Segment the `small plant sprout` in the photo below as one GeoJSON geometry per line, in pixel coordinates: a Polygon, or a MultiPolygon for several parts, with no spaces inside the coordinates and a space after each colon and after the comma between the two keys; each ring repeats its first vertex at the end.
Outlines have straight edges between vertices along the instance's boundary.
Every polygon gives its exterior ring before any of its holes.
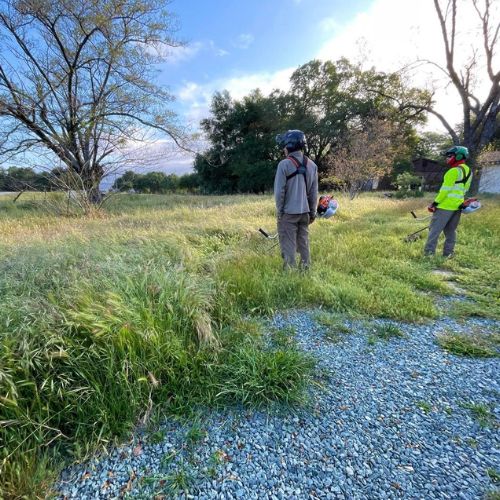
{"type": "Polygon", "coordinates": [[[425,413],[427,414],[431,412],[432,408],[431,404],[425,401],[417,401],[416,405],[419,408],[425,413]]]}

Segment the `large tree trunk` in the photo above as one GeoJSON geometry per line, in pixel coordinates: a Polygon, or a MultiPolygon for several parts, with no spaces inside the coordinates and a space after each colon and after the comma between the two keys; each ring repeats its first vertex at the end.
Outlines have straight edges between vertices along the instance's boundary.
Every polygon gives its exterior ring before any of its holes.
{"type": "Polygon", "coordinates": [[[466,163],[471,169],[473,175],[470,188],[468,192],[469,195],[474,196],[478,193],[480,181],[481,176],[482,172],[480,165],[478,165],[478,154],[474,147],[468,147],[469,151],[469,157],[466,163]]]}
{"type": "Polygon", "coordinates": [[[93,205],[97,205],[101,203],[102,199],[102,195],[99,188],[102,179],[104,174],[104,170],[100,165],[96,164],[97,165],[91,165],[87,168],[83,169],[80,175],[81,177],[81,184],[83,185],[85,193],[84,194],[89,204],[93,205]]]}

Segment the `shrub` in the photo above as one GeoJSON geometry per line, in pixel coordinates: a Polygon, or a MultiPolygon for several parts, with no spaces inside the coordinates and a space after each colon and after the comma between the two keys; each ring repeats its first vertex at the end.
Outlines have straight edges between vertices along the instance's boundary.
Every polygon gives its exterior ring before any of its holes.
{"type": "Polygon", "coordinates": [[[397,188],[395,195],[396,198],[421,197],[424,195],[422,187],[422,179],[414,175],[409,172],[403,172],[396,177],[395,185],[397,188]]]}

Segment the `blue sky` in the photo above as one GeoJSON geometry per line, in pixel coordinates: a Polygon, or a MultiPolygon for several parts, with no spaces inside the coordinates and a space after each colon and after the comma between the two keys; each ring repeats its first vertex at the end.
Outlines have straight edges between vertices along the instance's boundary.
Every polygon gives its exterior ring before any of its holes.
{"type": "MultiPolygon", "coordinates": [[[[259,88],[266,94],[276,88],[286,89],[292,72],[299,66],[313,59],[336,60],[343,56],[368,68],[373,66],[380,71],[393,71],[419,59],[427,59],[444,64],[444,51],[440,31],[432,0],[360,0],[354,1],[322,0],[172,0],[169,8],[177,16],[179,27],[176,37],[187,42],[186,46],[172,49],[165,62],[159,67],[158,82],[168,87],[176,99],[173,108],[178,114],[180,121],[195,130],[202,118],[208,116],[211,98],[216,91],[229,90],[233,98],[240,99],[254,89],[259,88]]],[[[455,91],[443,74],[430,65],[421,65],[408,76],[410,83],[436,91],[437,108],[454,122],[460,119],[459,101],[455,91]]],[[[193,158],[171,152],[155,170],[180,174],[191,171],[193,158]]],[[[467,23],[458,23],[465,49],[481,41],[468,22],[476,13],[461,11],[460,19],[467,19],[467,23]]],[[[445,132],[437,120],[430,119],[428,129],[445,132]]]]}
{"type": "Polygon", "coordinates": [[[187,46],[174,50],[163,66],[158,81],[169,87],[177,99],[174,109],[194,126],[207,114],[207,108],[214,91],[228,89],[235,98],[240,98],[254,88],[258,87],[266,93],[275,88],[285,86],[292,71],[317,56],[319,48],[325,45],[343,26],[347,26],[357,14],[367,10],[373,0],[360,0],[352,2],[332,0],[257,0],[252,2],[237,0],[173,0],[169,8],[178,18],[180,29],[177,37],[187,42],[187,46]]]}
{"type": "Polygon", "coordinates": [[[184,60],[194,64],[182,64],[182,59],[169,67],[169,73],[163,76],[167,82],[171,79],[175,82],[182,80],[208,81],[229,75],[238,75],[296,66],[308,61],[322,43],[328,40],[336,26],[349,22],[357,12],[365,10],[371,2],[367,0],[350,2],[335,0],[257,0],[250,1],[232,0],[175,0],[170,4],[170,8],[178,17],[180,25],[179,38],[189,41],[184,60]]]}

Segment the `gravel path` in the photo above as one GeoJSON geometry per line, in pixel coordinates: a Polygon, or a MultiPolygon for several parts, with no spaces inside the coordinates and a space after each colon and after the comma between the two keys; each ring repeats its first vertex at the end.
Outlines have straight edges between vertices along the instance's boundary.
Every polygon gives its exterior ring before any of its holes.
{"type": "Polygon", "coordinates": [[[295,412],[269,413],[234,410],[209,415],[196,425],[186,426],[172,421],[166,422],[154,436],[136,436],[134,442],[115,450],[111,454],[65,470],[58,485],[61,497],[72,498],[162,498],[174,495],[184,498],[260,498],[283,499],[321,498],[376,499],[409,498],[477,499],[496,488],[491,476],[500,473],[500,441],[498,432],[500,387],[500,359],[468,359],[448,354],[435,344],[435,335],[445,327],[461,332],[473,327],[498,331],[500,323],[489,320],[472,319],[459,323],[445,318],[426,326],[398,324],[406,336],[371,343],[367,340],[374,325],[388,323],[379,319],[369,323],[356,322],[348,324],[355,333],[345,334],[339,344],[325,340],[323,329],[315,322],[311,312],[295,311],[273,318],[274,327],[295,326],[300,346],[318,357],[318,374],[312,388],[312,407],[295,412]],[[485,422],[469,407],[470,402],[490,412],[485,422]]]}

